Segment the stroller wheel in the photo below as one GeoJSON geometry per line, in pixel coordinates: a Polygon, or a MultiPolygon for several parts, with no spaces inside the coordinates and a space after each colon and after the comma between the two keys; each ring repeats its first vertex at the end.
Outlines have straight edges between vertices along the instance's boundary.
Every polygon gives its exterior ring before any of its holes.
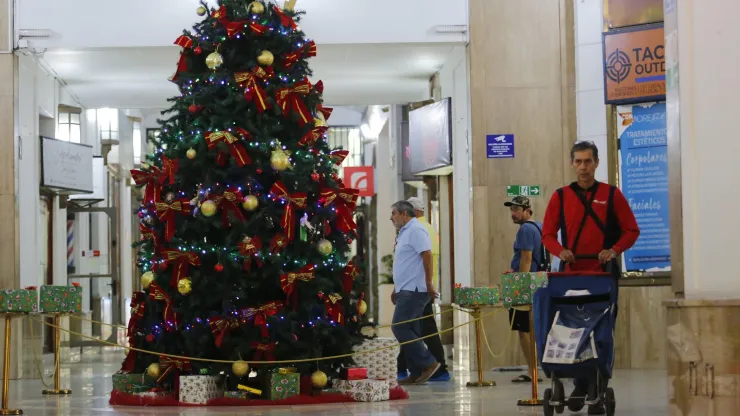
{"type": "Polygon", "coordinates": [[[565,395],[563,383],[559,380],[553,380],[553,401],[559,402],[560,404],[554,407],[556,413],[561,415],[564,411],[566,401],[565,399],[565,395]]]}
{"type": "Polygon", "coordinates": [[[607,388],[605,395],[605,407],[607,416],[615,416],[616,401],[614,392],[613,388],[607,388]]]}
{"type": "Polygon", "coordinates": [[[554,409],[550,403],[550,402],[553,398],[553,393],[552,389],[548,388],[544,391],[543,400],[543,405],[544,415],[547,416],[553,416],[554,412],[554,409]]]}

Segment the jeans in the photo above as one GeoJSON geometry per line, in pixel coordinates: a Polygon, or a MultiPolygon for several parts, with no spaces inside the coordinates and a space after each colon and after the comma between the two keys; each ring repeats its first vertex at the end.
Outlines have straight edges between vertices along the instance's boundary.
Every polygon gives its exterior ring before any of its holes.
{"type": "MultiPolygon", "coordinates": [[[[407,367],[413,376],[419,376],[424,369],[429,367],[437,361],[425,346],[423,340],[418,340],[421,336],[421,320],[415,321],[392,326],[392,330],[397,340],[401,343],[416,339],[416,341],[401,346],[401,350],[405,358],[407,367]]],[[[424,310],[427,304],[431,301],[428,293],[415,291],[415,292],[402,290],[396,293],[396,302],[393,320],[393,324],[424,316],[424,310]]]]}
{"type": "MultiPolygon", "coordinates": [[[[440,370],[446,370],[445,355],[440,336],[436,335],[423,340],[427,347],[438,363],[441,364],[440,370]]],[[[433,315],[433,301],[430,300],[425,307],[422,316],[427,316],[427,318],[420,320],[421,328],[421,336],[427,336],[431,334],[436,334],[438,330],[435,318],[436,317],[428,315],[433,315]]],[[[397,360],[397,364],[398,372],[402,373],[408,370],[405,355],[403,349],[399,353],[397,360]]]]}

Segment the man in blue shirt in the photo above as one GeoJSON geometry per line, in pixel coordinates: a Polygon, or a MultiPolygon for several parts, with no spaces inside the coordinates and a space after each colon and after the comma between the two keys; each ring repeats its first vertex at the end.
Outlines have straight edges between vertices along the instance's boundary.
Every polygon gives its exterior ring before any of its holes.
{"type": "MultiPolygon", "coordinates": [[[[542,247],[542,224],[533,220],[533,213],[529,199],[523,196],[516,196],[510,201],[505,202],[504,206],[509,207],[512,221],[520,226],[516,236],[513,248],[514,254],[511,261],[510,272],[530,272],[545,271],[540,269],[543,265],[545,254],[542,247]]],[[[531,363],[530,359],[529,316],[530,312],[510,309],[509,316],[512,329],[518,331],[521,347],[529,368],[529,375],[522,375],[512,381],[516,383],[532,382],[532,366],[538,363],[531,363]]]]}
{"type": "Polygon", "coordinates": [[[401,384],[417,384],[426,382],[440,368],[440,364],[426,348],[423,341],[418,339],[421,335],[421,322],[418,318],[422,317],[426,305],[438,296],[433,283],[433,260],[431,239],[423,225],[417,220],[414,207],[407,201],[399,201],[392,206],[391,220],[399,232],[394,253],[393,276],[395,287],[391,300],[395,305],[392,331],[400,343],[416,339],[418,340],[401,346],[411,376],[399,382],[401,384]],[[417,319],[413,322],[398,324],[413,319],[417,319]]]}

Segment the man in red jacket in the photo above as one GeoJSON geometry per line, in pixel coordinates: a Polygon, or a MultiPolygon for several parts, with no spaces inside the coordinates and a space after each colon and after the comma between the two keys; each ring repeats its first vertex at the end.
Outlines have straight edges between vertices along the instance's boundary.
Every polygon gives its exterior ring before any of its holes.
{"type": "MultiPolygon", "coordinates": [[[[565,187],[558,189],[551,197],[544,216],[542,242],[548,251],[562,260],[563,267],[573,271],[604,271],[606,263],[612,263],[613,273],[619,273],[617,257],[636,243],[640,233],[636,220],[627,200],[618,188],[595,181],[595,172],[599,164],[598,149],[593,142],[585,141],[575,143],[571,150],[571,160],[577,174],[577,181],[565,187]],[[579,256],[590,256],[595,258],[587,259],[575,259],[579,256]],[[558,242],[558,231],[560,231],[562,244],[558,242]]],[[[577,379],[575,383],[575,389],[570,396],[583,397],[588,393],[589,380],[577,379]]],[[[589,415],[605,414],[603,406],[592,406],[588,410],[589,415]]]]}

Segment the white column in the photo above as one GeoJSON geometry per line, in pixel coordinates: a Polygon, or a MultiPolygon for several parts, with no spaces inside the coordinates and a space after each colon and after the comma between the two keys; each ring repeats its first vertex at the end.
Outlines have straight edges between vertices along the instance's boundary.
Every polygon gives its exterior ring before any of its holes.
{"type": "MultiPolygon", "coordinates": [[[[736,28],[736,18],[740,13],[740,2],[720,0],[672,1],[677,8],[678,24],[677,49],[666,47],[667,63],[680,58],[680,77],[677,73],[680,101],[680,141],[681,155],[684,282],[686,298],[740,298],[740,282],[737,278],[737,267],[734,261],[738,255],[737,250],[740,245],[740,216],[735,212],[740,200],[738,189],[740,142],[737,138],[740,103],[736,94],[737,68],[740,64],[740,33],[736,28]]],[[[669,128],[669,145],[674,144],[674,139],[669,128]]],[[[670,124],[676,113],[670,113],[667,120],[670,124]]]]}

